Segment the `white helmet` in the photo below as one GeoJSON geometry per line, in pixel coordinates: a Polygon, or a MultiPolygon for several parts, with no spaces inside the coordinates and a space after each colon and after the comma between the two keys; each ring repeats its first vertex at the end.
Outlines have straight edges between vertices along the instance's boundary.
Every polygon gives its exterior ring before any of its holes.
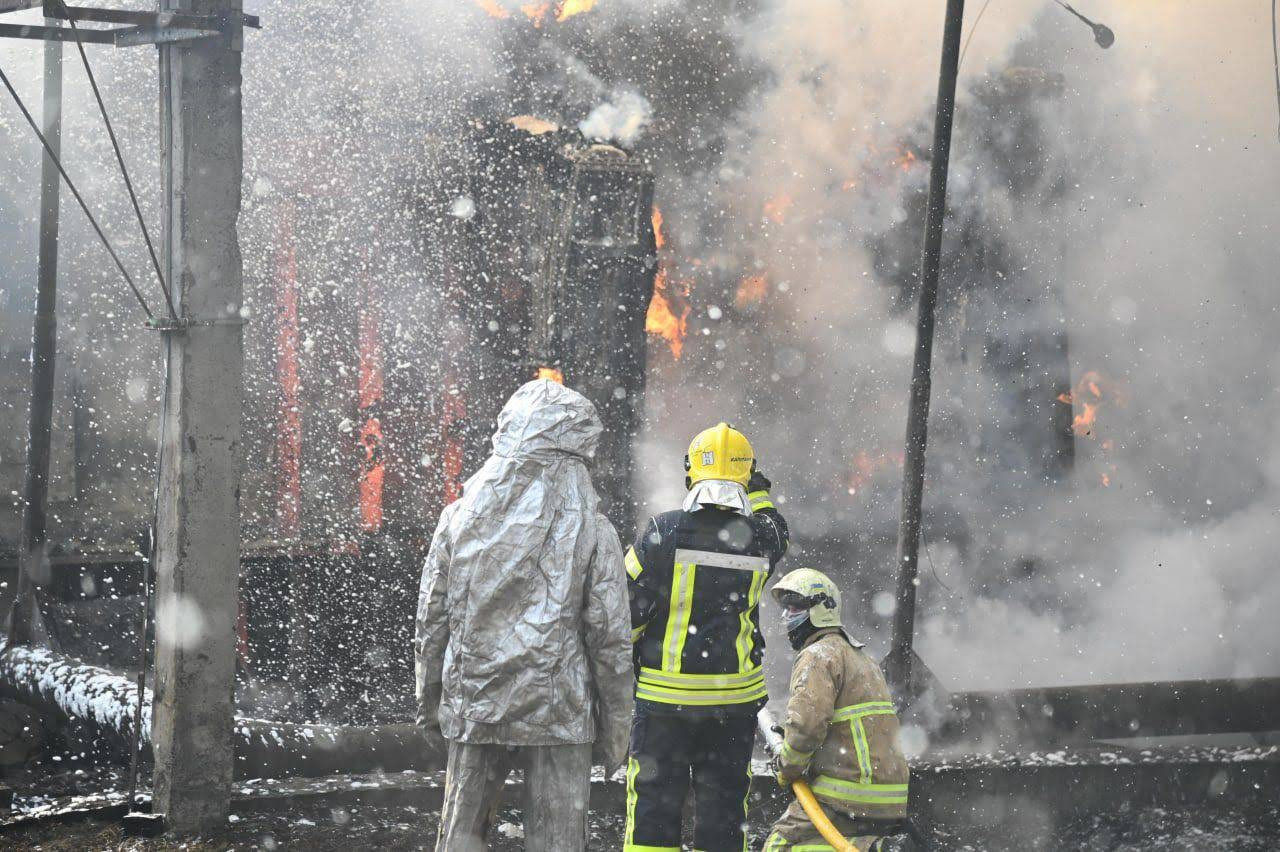
{"type": "Polygon", "coordinates": [[[841,598],[839,588],[824,573],[808,568],[801,568],[787,574],[779,580],[772,589],[772,594],[780,606],[794,614],[797,626],[807,619],[816,628],[841,627],[841,598]],[[805,618],[798,617],[801,612],[805,613],[805,618]]]}

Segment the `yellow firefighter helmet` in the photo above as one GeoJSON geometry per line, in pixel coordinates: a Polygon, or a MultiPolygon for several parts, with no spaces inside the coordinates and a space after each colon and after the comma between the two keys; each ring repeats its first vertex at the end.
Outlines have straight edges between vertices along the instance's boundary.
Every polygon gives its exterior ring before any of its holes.
{"type": "Polygon", "coordinates": [[[745,435],[728,424],[723,422],[701,432],[692,441],[685,456],[686,488],[704,480],[727,480],[746,486],[753,472],[755,462],[753,449],[745,435]]]}
{"type": "Polygon", "coordinates": [[[807,605],[808,619],[815,628],[841,627],[841,598],[839,587],[823,573],[811,568],[801,568],[790,572],[781,578],[771,590],[776,601],[785,608],[797,608],[807,605]]]}

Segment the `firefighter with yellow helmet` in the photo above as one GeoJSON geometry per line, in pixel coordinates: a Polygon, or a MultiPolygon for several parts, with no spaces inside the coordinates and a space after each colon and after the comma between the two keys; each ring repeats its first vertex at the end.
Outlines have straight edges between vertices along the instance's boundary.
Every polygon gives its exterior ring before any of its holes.
{"type": "Polygon", "coordinates": [[[626,852],[679,852],[682,808],[691,783],[695,801],[694,848],[708,852],[745,849],[744,826],[757,712],[767,699],[758,608],[763,589],[787,549],[787,525],[769,497],[770,481],[757,470],[754,452],[745,435],[724,422],[696,435],[685,458],[687,493],[681,508],[652,517],[624,558],[629,580],[636,701],[627,771],[626,852]]]}
{"type": "MultiPolygon", "coordinates": [[[[899,723],[885,678],[876,662],[842,628],[840,589],[823,573],[803,567],[782,577],[771,591],[781,610],[790,643],[798,652],[793,668],[783,730],[783,745],[773,764],[778,780],[785,788],[800,778],[806,780],[832,824],[860,850],[878,850],[884,836],[911,829],[903,824],[907,814],[909,768],[900,746],[899,723]]],[[[765,844],[765,852],[799,849],[830,849],[796,800],[777,822],[765,844]]]]}

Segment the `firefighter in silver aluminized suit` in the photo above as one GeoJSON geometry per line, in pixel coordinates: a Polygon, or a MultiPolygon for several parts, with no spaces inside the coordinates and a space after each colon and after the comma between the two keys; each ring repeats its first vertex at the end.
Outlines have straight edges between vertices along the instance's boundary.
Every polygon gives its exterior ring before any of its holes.
{"type": "Polygon", "coordinates": [[[614,771],[624,759],[634,703],[627,579],[618,535],[601,513],[588,470],[603,428],[593,405],[582,395],[546,379],[526,383],[508,400],[499,417],[490,458],[464,485],[464,496],[443,511],[423,571],[416,627],[415,650],[418,722],[428,736],[448,740],[448,769],[437,849],[446,852],[482,851],[509,769],[522,768],[525,776],[523,810],[526,849],[535,852],[572,852],[585,848],[592,762],[614,771]]]}

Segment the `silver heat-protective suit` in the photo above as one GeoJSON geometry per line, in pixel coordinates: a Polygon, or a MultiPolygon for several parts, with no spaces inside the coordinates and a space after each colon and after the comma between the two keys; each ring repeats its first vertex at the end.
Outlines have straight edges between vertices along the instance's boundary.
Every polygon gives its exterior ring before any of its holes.
{"type": "Polygon", "coordinates": [[[526,850],[570,850],[584,846],[591,757],[611,771],[624,760],[633,706],[629,608],[621,546],[611,523],[601,514],[588,469],[603,429],[593,404],[581,394],[545,379],[526,383],[510,398],[499,416],[491,457],[464,485],[463,497],[443,511],[422,574],[415,640],[416,687],[421,727],[449,739],[448,775],[439,850],[480,850],[508,767],[522,766],[526,773],[526,850]]]}

